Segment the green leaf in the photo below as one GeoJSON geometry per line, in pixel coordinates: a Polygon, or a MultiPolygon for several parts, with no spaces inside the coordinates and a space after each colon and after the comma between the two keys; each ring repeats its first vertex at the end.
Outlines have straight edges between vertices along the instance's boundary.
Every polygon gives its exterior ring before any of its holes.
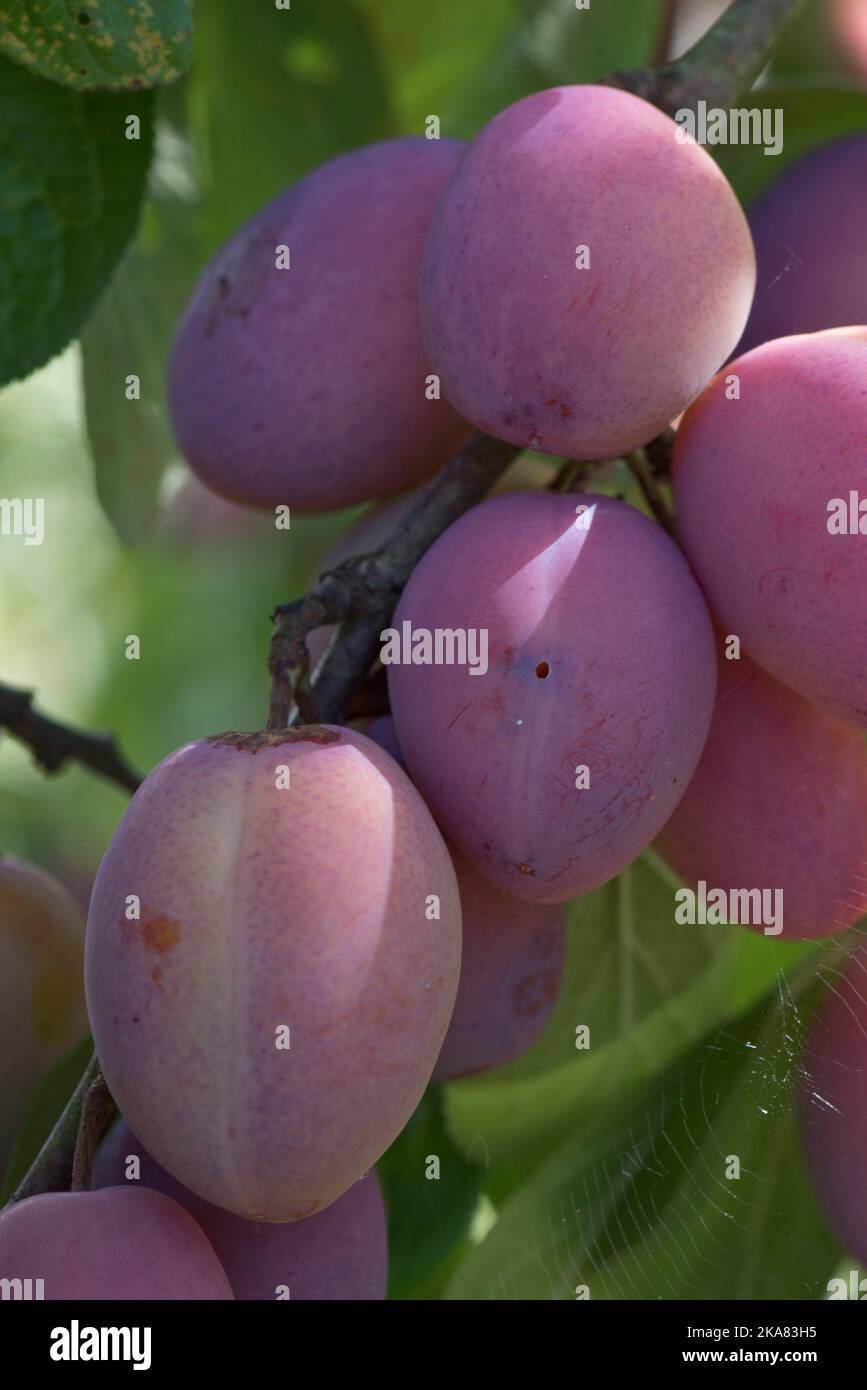
{"type": "Polygon", "coordinates": [[[478,1205],[480,1190],[478,1172],[464,1160],[451,1143],[443,1125],[440,1096],[436,1087],[429,1089],[404,1130],[376,1166],[385,1194],[389,1225],[389,1297],[402,1299],[427,1297],[449,1267],[457,1252],[462,1252],[478,1205]],[[439,1160],[439,1177],[427,1176],[432,1158],[439,1160]]]}
{"type": "Polygon", "coordinates": [[[439,0],[436,5],[420,6],[417,0],[360,0],[361,7],[368,20],[387,75],[400,130],[420,134],[429,115],[440,116],[443,136],[468,136],[502,107],[544,84],[520,52],[521,27],[514,0],[486,0],[468,15],[467,0],[439,0]]]}
{"type": "Polygon", "coordinates": [[[210,0],[197,11],[197,56],[191,75],[190,108],[197,133],[207,217],[207,246],[212,249],[223,242],[245,218],[307,171],[329,158],[361,144],[395,134],[383,74],[366,18],[347,0],[295,0],[290,10],[277,10],[273,4],[245,5],[241,23],[237,0],[210,0]]]}
{"type": "Polygon", "coordinates": [[[151,150],[150,95],[78,94],[55,86],[0,58],[0,385],[28,374],[60,351],[80,330],[135,228],[151,150]],[[127,116],[141,118],[141,139],[126,139],[127,116]]]}
{"type": "Polygon", "coordinates": [[[17,1134],[7,1162],[0,1191],[1,1208],[26,1175],[74,1091],[86,1068],[93,1052],[93,1042],[88,1035],[72,1048],[43,1078],[36,1091],[27,1114],[17,1134]]]}
{"type": "Polygon", "coordinates": [[[800,1047],[814,999],[781,984],[778,995],[739,1022],[709,1037],[620,1121],[619,1129],[590,1141],[570,1137],[507,1202],[488,1237],[466,1257],[448,1285],[449,1299],[573,1300],[584,1285],[593,1299],[805,1299],[822,1297],[841,1253],[819,1211],[803,1167],[797,1128],[796,1099],[800,1068],[800,1047]]]}
{"type": "Polygon", "coordinates": [[[76,90],[140,88],[166,83],[178,77],[189,65],[192,43],[192,0],[75,0],[0,0],[0,52],[39,76],[76,90]]]}
{"type": "Polygon", "coordinates": [[[819,950],[815,943],[782,943],[739,928],[679,926],[674,922],[674,892],[680,885],[655,854],[647,853],[613,882],[570,905],[566,970],[559,1003],[542,1038],[520,1061],[498,1071],[446,1087],[446,1114],[451,1137],[465,1153],[483,1153],[496,1162],[532,1164],[549,1154],[552,1146],[572,1133],[588,1137],[603,1128],[627,1096],[635,1094],[705,1033],[711,1023],[736,1015],[763,994],[782,968],[791,968],[819,950]],[[576,1049],[576,1027],[588,1025],[590,1048],[576,1049]]]}
{"type": "Polygon", "coordinates": [[[592,3],[585,9],[576,9],[575,0],[523,0],[528,19],[523,45],[529,59],[551,83],[579,83],[592,82],[616,70],[651,65],[656,59],[656,50],[663,27],[667,0],[605,0],[604,4],[592,3]]]}
{"type": "Polygon", "coordinates": [[[747,205],[788,166],[811,150],[835,140],[867,129],[867,90],[840,82],[837,86],[825,86],[825,78],[814,81],[806,80],[798,85],[758,88],[743,99],[741,106],[782,112],[784,137],[782,150],[778,156],[765,155],[763,145],[708,146],[708,150],[716,159],[729,179],[741,201],[747,205]]]}
{"type": "Polygon", "coordinates": [[[100,502],[122,540],[132,544],[144,540],[156,515],[161,481],[168,465],[177,458],[165,400],[166,368],[171,340],[194,279],[200,256],[197,219],[199,212],[188,145],[181,129],[163,115],[157,127],[157,145],[148,199],[137,239],[124,258],[81,337],[86,420],[100,502]],[[140,398],[128,400],[124,382],[130,373],[140,380],[140,398]]]}

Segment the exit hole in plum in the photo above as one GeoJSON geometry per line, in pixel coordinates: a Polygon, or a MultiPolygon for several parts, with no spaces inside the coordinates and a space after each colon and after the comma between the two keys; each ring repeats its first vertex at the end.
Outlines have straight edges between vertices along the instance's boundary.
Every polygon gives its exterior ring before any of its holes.
{"type": "Polygon", "coordinates": [[[535,666],[535,674],[538,679],[542,680],[547,679],[550,669],[548,662],[542,661],[535,666]]]}

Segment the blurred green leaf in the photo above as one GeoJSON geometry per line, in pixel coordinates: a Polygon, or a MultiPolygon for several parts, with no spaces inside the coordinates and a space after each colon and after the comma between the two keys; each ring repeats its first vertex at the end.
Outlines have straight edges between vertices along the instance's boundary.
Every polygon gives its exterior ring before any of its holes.
{"type": "Polygon", "coordinates": [[[252,213],[310,169],[336,154],[394,133],[383,72],[365,17],[347,0],[294,0],[290,10],[277,10],[273,4],[238,5],[238,0],[210,0],[197,11],[197,51],[190,84],[191,122],[198,143],[206,217],[206,249],[213,250],[252,213]]]}
{"type": "Polygon", "coordinates": [[[152,145],[151,95],[78,94],[53,85],[0,58],[0,384],[27,375],[59,352],[79,331],[134,230],[138,217],[152,145]],[[127,119],[133,115],[141,119],[141,139],[126,139],[127,119]]]}
{"type": "Polygon", "coordinates": [[[818,949],[814,943],[780,943],[739,928],[676,926],[674,894],[679,882],[654,854],[646,854],[609,885],[569,905],[568,949],[565,976],[558,1005],[542,1038],[522,1059],[501,1070],[446,1087],[446,1112],[450,1135],[464,1152],[496,1162],[534,1163],[549,1154],[552,1146],[571,1133],[586,1137],[603,1127],[626,1097],[637,1092],[704,1034],[710,1024],[737,1014],[765,992],[781,968],[791,968],[818,949]],[[590,1048],[576,1049],[576,1027],[590,1027],[590,1048]]]}
{"type": "Polygon", "coordinates": [[[463,1159],[449,1139],[443,1124],[440,1095],[436,1087],[429,1089],[404,1130],[376,1166],[384,1191],[389,1221],[389,1298],[429,1297],[430,1287],[440,1279],[467,1235],[479,1201],[478,1172],[463,1159]],[[439,1177],[427,1177],[433,1157],[439,1160],[439,1177]]]}
{"type": "Polygon", "coordinates": [[[591,3],[588,8],[576,9],[575,0],[523,0],[528,17],[523,46],[529,59],[545,77],[548,83],[589,83],[618,70],[651,65],[658,59],[657,46],[663,29],[667,0],[607,0],[591,3]]]}
{"type": "Polygon", "coordinates": [[[841,1252],[820,1214],[804,1170],[797,1131],[797,1087],[800,1074],[800,1046],[813,999],[781,985],[778,995],[736,1024],[707,1038],[610,1131],[590,1142],[570,1137],[508,1201],[486,1239],[465,1258],[448,1286],[447,1297],[457,1299],[557,1300],[574,1298],[582,1285],[593,1299],[814,1299],[822,1296],[841,1252]]]}
{"type": "Polygon", "coordinates": [[[192,0],[106,0],[81,0],[73,5],[62,0],[0,0],[0,51],[38,75],[70,88],[82,90],[150,87],[173,80],[189,65],[192,41],[192,0]]]}
{"type": "Polygon", "coordinates": [[[93,1052],[93,1042],[88,1035],[72,1048],[43,1078],[34,1096],[29,1110],[16,1136],[0,1185],[0,1208],[26,1175],[75,1089],[85,1070],[93,1052]]]}
{"type": "Polygon", "coordinates": [[[709,146],[708,150],[718,162],[729,179],[742,203],[747,205],[789,165],[813,149],[842,137],[867,130],[867,91],[841,83],[837,86],[816,85],[807,79],[799,85],[758,88],[742,101],[745,107],[782,111],[784,138],[782,152],[777,156],[765,155],[762,145],[709,146]]]}
{"type": "Polygon", "coordinates": [[[198,204],[189,150],[182,129],[164,117],[158,124],[155,160],[139,236],[124,258],[81,337],[86,421],[100,503],[122,539],[132,544],[142,540],[155,519],[161,481],[169,463],[177,457],[165,400],[166,367],[172,336],[193,283],[200,258],[197,223],[198,204]],[[140,398],[128,399],[124,384],[128,375],[139,376],[140,398]]]}

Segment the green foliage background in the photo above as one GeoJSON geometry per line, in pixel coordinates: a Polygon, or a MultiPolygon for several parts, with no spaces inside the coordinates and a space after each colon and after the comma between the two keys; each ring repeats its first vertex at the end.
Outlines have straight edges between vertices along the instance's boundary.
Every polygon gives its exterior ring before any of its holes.
{"type": "MultiPolygon", "coordinates": [[[[70,8],[36,0],[0,7],[0,379],[32,376],[0,394],[0,495],[46,498],[45,545],[0,544],[0,680],[36,689],[41,707],[73,723],[116,730],[130,759],[144,771],[182,742],[219,730],[261,727],[267,704],[266,651],[272,605],[297,594],[347,517],[296,518],[287,534],[263,519],[189,494],[166,421],[163,382],[170,334],[203,261],[246,215],[312,166],[354,145],[420,129],[436,113],[444,134],[468,137],[502,106],[541,86],[592,79],[654,59],[663,0],[597,0],[583,13],[569,0],[293,0],[288,12],[265,0],[210,0],[195,7],[193,43],[187,4],[146,5],[146,43],[129,24],[129,3],[82,3],[93,21],[46,50],[33,40],[33,17],[70,8]],[[142,115],[142,141],[121,141],[121,123],[132,111],[142,115]],[[124,398],[125,377],[141,376],[141,401],[124,398]],[[141,637],[141,660],[125,659],[127,635],[141,637]]],[[[736,929],[678,929],[672,925],[672,882],[651,852],[614,883],[570,908],[568,983],[547,1033],[527,1057],[497,1073],[432,1092],[380,1167],[390,1209],[393,1297],[570,1299],[582,1283],[598,1298],[819,1297],[841,1257],[804,1182],[793,1121],[798,1047],[819,979],[833,979],[845,947],[776,943],[736,929]],[[741,1186],[723,1181],[723,1157],[736,1152],[749,1172],[741,1186]],[[590,1026],[591,1050],[575,1051],[575,1028],[590,1026]],[[440,1181],[424,1177],[430,1154],[441,1159],[440,1181]]],[[[779,160],[747,147],[716,152],[746,203],[786,163],[814,145],[867,126],[867,99],[832,43],[824,0],[810,0],[782,44],[759,100],[785,109],[786,146],[779,160]]],[[[126,798],[78,768],[46,781],[16,744],[0,740],[0,847],[57,871],[83,900],[126,798]]],[[[26,1155],[52,1120],[71,1064],[44,1087],[21,1141],[26,1155]]]]}

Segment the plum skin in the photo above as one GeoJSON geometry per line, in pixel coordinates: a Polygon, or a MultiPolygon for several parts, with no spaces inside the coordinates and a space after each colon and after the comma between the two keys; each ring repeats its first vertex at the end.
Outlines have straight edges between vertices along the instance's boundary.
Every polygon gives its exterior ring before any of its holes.
{"type": "MultiPolygon", "coordinates": [[[[431,1080],[442,1083],[502,1066],[525,1053],[541,1035],[554,1010],[560,992],[566,949],[565,910],[561,904],[532,903],[503,894],[493,887],[453,845],[448,844],[461,896],[462,928],[462,955],[460,979],[453,1013],[431,1080]]],[[[404,762],[391,716],[374,718],[365,732],[403,766],[404,762]]]]}
{"type": "Polygon", "coordinates": [[[227,735],[182,747],[151,773],[130,804],[109,846],[94,886],[87,931],[86,988],[94,1040],[110,1090],[127,1122],[156,1161],[196,1195],[252,1221],[289,1221],[311,1215],[335,1200],[374,1164],[409,1118],[427,1084],[451,1015],[460,968],[460,906],[454,871],[437,827],[406,775],[374,743],[346,728],[303,727],[272,735],[227,735]],[[127,920],[124,907],[130,893],[141,900],[140,921],[127,920]],[[439,897],[440,920],[426,918],[428,895],[439,897]],[[276,1029],[289,1026],[289,1050],[276,1048],[276,1029]],[[290,769],[290,789],[275,787],[276,769],[290,769]]]}
{"type": "Polygon", "coordinates": [[[205,269],[177,329],[168,374],[169,406],[180,449],[203,483],[230,501],[266,508],[286,504],[302,512],[345,507],[406,488],[426,478],[450,457],[469,429],[444,399],[427,399],[428,364],[422,347],[417,302],[418,273],[433,206],[463,153],[463,142],[412,137],[369,146],[331,159],[271,201],[238,230],[205,269]],[[290,248],[291,268],[275,268],[276,247],[290,248]]]}
{"type": "Polygon", "coordinates": [[[867,748],[858,729],[826,713],[755,666],[745,655],[739,660],[720,660],[717,701],[707,743],[692,781],[655,845],[660,854],[690,885],[704,879],[709,888],[780,888],[783,893],[783,937],[792,939],[818,937],[842,931],[867,912],[867,900],[861,878],[867,858],[867,748]]]}
{"type": "Polygon", "coordinates": [[[867,1160],[867,962],[867,951],[861,946],[849,960],[842,975],[834,978],[833,986],[810,1025],[803,1064],[800,1111],[801,1133],[811,1178],[822,1205],[843,1245],[863,1264],[867,1265],[867,1198],[863,1178],[867,1160]]]}
{"type": "Polygon", "coordinates": [[[827,529],[829,501],[863,493],[867,453],[867,327],[854,327],[772,340],[731,363],[688,410],[676,434],[672,474],[680,539],[710,604],[726,632],[736,634],[751,658],[776,678],[839,717],[867,728],[867,547],[861,534],[831,535],[827,529]],[[740,399],[727,399],[727,383],[733,376],[739,380],[740,399]]]}
{"type": "Polygon", "coordinates": [[[454,847],[450,847],[461,896],[463,931],[462,967],[454,1010],[432,1077],[433,1082],[454,1080],[505,1065],[525,1053],[541,1035],[556,1006],[561,987],[566,947],[565,911],[562,905],[529,902],[498,892],[454,847]]]}
{"type": "Polygon", "coordinates": [[[229,1283],[213,1249],[194,1219],[170,1197],[148,1189],[110,1187],[94,1192],[50,1192],[24,1199],[0,1212],[0,1278],[44,1278],[44,1296],[47,1301],[119,1301],[234,1300],[229,1283]]]}
{"type": "Polygon", "coordinates": [[[41,1077],[87,1033],[83,972],[85,924],[81,910],[69,891],[52,875],[34,865],[8,855],[0,857],[0,1170],[41,1077]]]}
{"type": "Polygon", "coordinates": [[[654,107],[623,91],[590,85],[555,88],[528,96],[498,114],[474,139],[436,207],[420,280],[422,329],[428,357],[454,407],[477,427],[499,438],[564,457],[614,458],[652,439],[697,395],[739,342],[755,288],[755,257],[746,219],[729,184],[710,156],[696,143],[679,143],[677,125],[654,107]],[[576,247],[590,248],[590,269],[576,269],[576,247]]]}
{"type": "Polygon", "coordinates": [[[748,211],[757,255],[757,290],[752,312],[738,350],[738,356],[771,339],[867,322],[867,136],[855,135],[820,147],[785,170],[760,196],[748,211]]]}
{"type": "Polygon", "coordinates": [[[302,1221],[276,1225],[249,1222],[198,1198],[159,1167],[121,1119],[100,1145],[94,1160],[92,1182],[94,1189],[133,1183],[126,1176],[126,1159],[131,1155],[139,1156],[141,1185],[170,1197],[191,1215],[212,1245],[238,1300],[274,1301],[281,1286],[287,1286],[290,1300],[384,1300],[387,1280],[387,1237],[384,1204],[375,1169],[323,1211],[302,1221]]]}
{"type": "Polygon", "coordinates": [[[395,628],[485,628],[489,635],[488,673],[475,677],[458,665],[388,665],[388,682],[397,735],[409,772],[447,836],[499,891],[542,903],[567,901],[607,882],[648,845],[669,818],[698,763],[710,722],[716,678],[713,633],[706,605],[680,551],[663,531],[634,509],[605,497],[589,496],[577,504],[588,509],[577,519],[575,497],[516,493],[486,501],[466,514],[436,541],[412,574],[392,621],[395,628]],[[576,768],[590,767],[590,788],[576,789],[576,768]]]}

